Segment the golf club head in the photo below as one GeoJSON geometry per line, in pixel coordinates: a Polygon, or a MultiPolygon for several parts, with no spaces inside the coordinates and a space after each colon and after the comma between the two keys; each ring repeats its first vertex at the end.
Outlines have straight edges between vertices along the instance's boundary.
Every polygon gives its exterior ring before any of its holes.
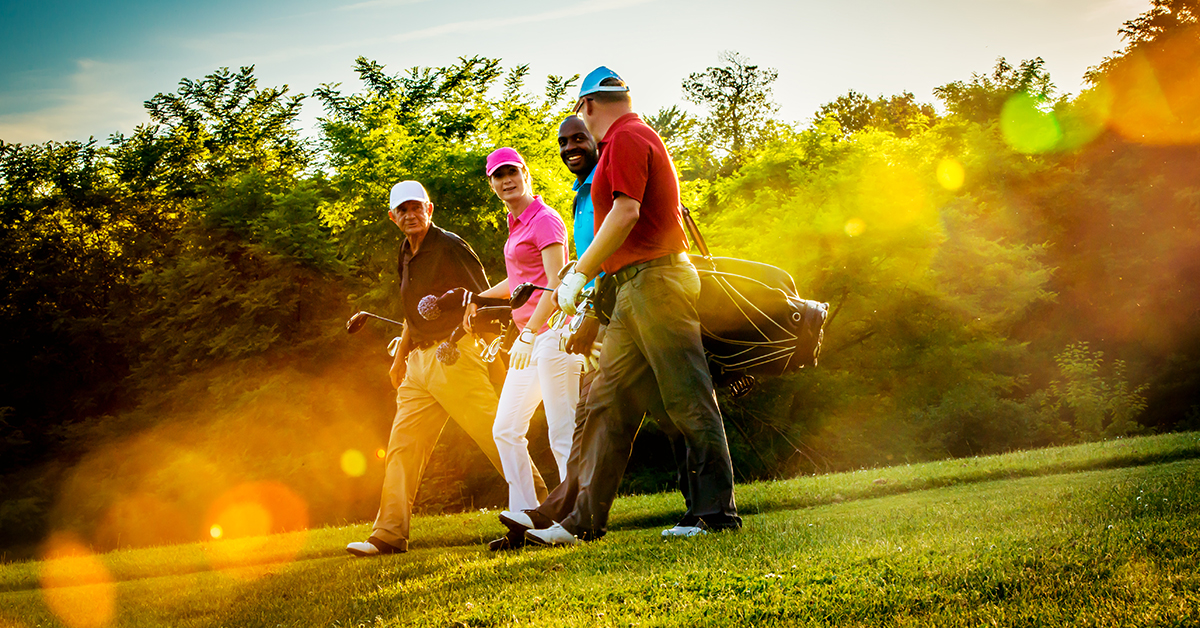
{"type": "Polygon", "coordinates": [[[512,290],[509,302],[511,309],[518,309],[528,302],[534,292],[534,286],[530,283],[522,283],[512,290]]]}
{"type": "Polygon", "coordinates": [[[553,292],[553,290],[527,282],[518,285],[511,292],[509,302],[510,307],[515,310],[526,304],[535,292],[539,290],[553,292]]]}
{"type": "Polygon", "coordinates": [[[353,334],[360,330],[366,323],[370,316],[366,312],[360,311],[352,316],[347,322],[346,327],[348,333],[353,334]]]}

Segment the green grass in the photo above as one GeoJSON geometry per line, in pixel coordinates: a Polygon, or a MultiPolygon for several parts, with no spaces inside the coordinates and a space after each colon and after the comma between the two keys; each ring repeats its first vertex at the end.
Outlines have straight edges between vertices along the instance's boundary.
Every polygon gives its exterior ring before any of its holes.
{"type": "Polygon", "coordinates": [[[417,518],[409,554],[356,560],[343,553],[344,544],[367,536],[366,524],[267,538],[120,551],[100,556],[99,583],[40,589],[46,563],[24,562],[0,566],[0,627],[61,625],[49,605],[67,609],[100,608],[111,598],[115,625],[130,626],[761,626],[827,625],[834,626],[1171,626],[1200,625],[1200,434],[1187,433],[743,485],[737,493],[746,524],[743,531],[669,542],[661,541],[658,530],[681,514],[681,498],[668,494],[626,497],[616,502],[611,533],[603,540],[577,547],[490,554],[481,544],[503,532],[493,512],[417,518]],[[237,548],[262,544],[261,551],[245,557],[237,548]]]}

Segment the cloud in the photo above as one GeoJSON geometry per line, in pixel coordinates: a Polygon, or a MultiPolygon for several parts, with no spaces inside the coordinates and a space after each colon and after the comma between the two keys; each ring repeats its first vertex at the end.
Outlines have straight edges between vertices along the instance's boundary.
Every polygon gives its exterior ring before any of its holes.
{"type": "Polygon", "coordinates": [[[98,134],[102,137],[115,131],[130,132],[136,125],[147,121],[141,98],[130,91],[142,72],[132,64],[115,64],[89,59],[79,59],[73,73],[61,79],[38,78],[36,88],[22,90],[16,95],[7,95],[0,99],[0,138],[9,143],[39,143],[47,141],[83,140],[98,134]]]}
{"type": "Polygon", "coordinates": [[[449,23],[424,29],[402,33],[386,38],[390,42],[408,41],[430,38],[452,33],[459,33],[498,30],[517,25],[567,18],[619,9],[655,1],[656,0],[611,0],[581,3],[575,6],[533,14],[504,19],[490,18],[449,23]]]}
{"type": "Polygon", "coordinates": [[[348,11],[369,8],[377,8],[415,4],[428,1],[429,0],[367,0],[336,8],[340,11],[348,11]]]}
{"type": "Polygon", "coordinates": [[[1123,22],[1137,17],[1151,8],[1150,0],[1108,0],[1095,3],[1084,15],[1085,19],[1089,21],[1119,19],[1123,22]]]}

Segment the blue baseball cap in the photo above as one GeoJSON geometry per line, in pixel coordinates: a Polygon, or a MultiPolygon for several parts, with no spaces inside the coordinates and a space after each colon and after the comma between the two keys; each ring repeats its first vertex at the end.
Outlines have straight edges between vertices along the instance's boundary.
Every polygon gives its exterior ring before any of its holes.
{"type": "Polygon", "coordinates": [[[582,82],[579,93],[578,98],[582,98],[591,94],[599,92],[628,92],[629,88],[617,73],[610,69],[604,66],[600,66],[587,75],[582,82]],[[601,85],[601,81],[608,78],[613,78],[620,81],[621,85],[601,85]]]}

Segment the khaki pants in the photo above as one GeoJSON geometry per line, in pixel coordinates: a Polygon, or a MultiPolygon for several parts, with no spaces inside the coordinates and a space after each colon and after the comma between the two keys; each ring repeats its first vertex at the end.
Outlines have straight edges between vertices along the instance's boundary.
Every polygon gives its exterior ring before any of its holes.
{"type": "MultiPolygon", "coordinates": [[[[497,397],[487,370],[472,339],[464,338],[458,342],[460,357],[454,365],[443,364],[435,358],[436,347],[413,350],[408,356],[406,378],[397,391],[397,408],[387,450],[386,465],[380,508],[373,527],[372,536],[402,550],[407,550],[412,509],[423,472],[447,419],[452,417],[479,446],[497,470],[504,475],[492,432],[497,405],[497,397]]],[[[546,496],[546,486],[535,466],[532,471],[540,500],[546,496]]]]}

